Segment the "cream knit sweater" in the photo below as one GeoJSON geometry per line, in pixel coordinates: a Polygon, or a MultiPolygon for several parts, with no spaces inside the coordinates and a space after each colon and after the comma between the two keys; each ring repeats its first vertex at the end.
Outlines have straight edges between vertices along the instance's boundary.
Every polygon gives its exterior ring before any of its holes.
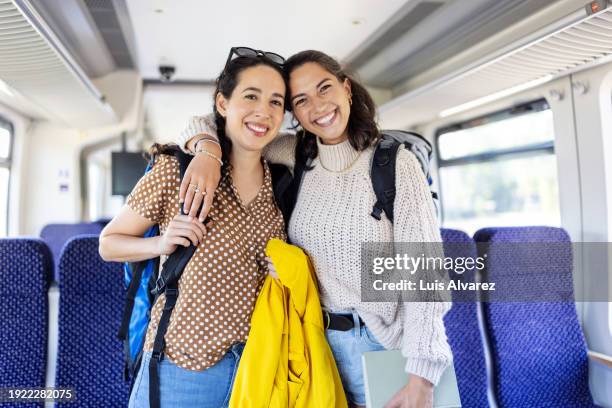
{"type": "MultiPolygon", "coordinates": [[[[405,370],[437,384],[441,375],[452,360],[452,354],[449,347],[442,318],[452,305],[447,302],[361,302],[361,242],[441,242],[439,226],[425,177],[415,156],[407,150],[399,149],[396,165],[396,195],[394,209],[394,225],[384,216],[380,222],[369,215],[376,200],[371,183],[370,170],[374,147],[359,153],[346,141],[336,145],[324,145],[318,142],[319,155],[313,162],[314,170],[305,172],[296,205],[290,221],[288,231],[291,242],[303,248],[309,255],[315,268],[323,307],[332,311],[345,311],[356,310],[379,342],[387,349],[400,349],[407,360],[405,370]]],[[[281,135],[267,147],[264,156],[270,162],[284,164],[293,169],[296,138],[292,135],[281,135]]],[[[184,147],[189,139],[200,133],[215,134],[216,130],[211,118],[206,116],[192,118],[176,143],[184,147]]]]}

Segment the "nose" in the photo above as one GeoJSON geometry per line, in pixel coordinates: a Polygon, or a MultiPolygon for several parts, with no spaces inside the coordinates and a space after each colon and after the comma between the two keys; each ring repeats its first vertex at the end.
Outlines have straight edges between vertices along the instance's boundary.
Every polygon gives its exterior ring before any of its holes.
{"type": "Polygon", "coordinates": [[[317,96],[314,100],[314,109],[315,113],[320,113],[325,111],[327,107],[327,100],[319,96],[317,96]]]}
{"type": "Polygon", "coordinates": [[[257,105],[254,112],[256,117],[266,119],[271,117],[271,108],[268,103],[264,102],[265,101],[260,101],[257,105]]]}

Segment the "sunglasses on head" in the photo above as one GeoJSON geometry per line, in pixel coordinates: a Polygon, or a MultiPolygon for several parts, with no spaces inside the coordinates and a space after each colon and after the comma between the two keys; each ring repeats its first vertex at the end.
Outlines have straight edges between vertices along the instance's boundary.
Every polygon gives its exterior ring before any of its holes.
{"type": "Polygon", "coordinates": [[[260,58],[265,59],[277,65],[282,68],[285,61],[283,57],[278,54],[272,52],[268,52],[257,50],[247,47],[232,47],[225,65],[225,69],[233,59],[242,57],[243,58],[260,58]]]}

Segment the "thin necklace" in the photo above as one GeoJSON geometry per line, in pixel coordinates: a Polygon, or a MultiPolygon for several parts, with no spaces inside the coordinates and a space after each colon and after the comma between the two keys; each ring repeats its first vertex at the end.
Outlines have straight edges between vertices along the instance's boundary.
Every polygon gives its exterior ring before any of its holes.
{"type": "Polygon", "coordinates": [[[335,170],[329,169],[323,165],[322,161],[321,160],[319,156],[319,162],[322,168],[327,171],[333,173],[343,173],[349,171],[358,160],[360,157],[363,151],[359,151],[358,154],[352,162],[345,168],[341,170],[335,170]]]}

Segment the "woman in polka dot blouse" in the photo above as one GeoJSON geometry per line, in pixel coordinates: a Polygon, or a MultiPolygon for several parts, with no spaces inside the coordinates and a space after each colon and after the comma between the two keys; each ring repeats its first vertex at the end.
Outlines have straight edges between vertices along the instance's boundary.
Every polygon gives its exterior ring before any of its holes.
{"type": "MultiPolygon", "coordinates": [[[[338,367],[349,402],[358,407],[365,405],[365,390],[360,358],[363,352],[387,349],[400,349],[406,358],[405,370],[411,374],[407,383],[392,399],[386,407],[431,407],[433,387],[453,359],[446,337],[443,317],[450,307],[450,302],[364,302],[361,298],[361,245],[365,242],[408,242],[441,243],[440,231],[428,186],[418,161],[412,153],[402,148],[398,151],[396,163],[396,192],[393,224],[385,216],[379,222],[369,215],[376,200],[370,176],[373,153],[380,134],[375,121],[376,108],[367,90],[345,72],[336,60],[318,51],[303,51],[289,58],[284,66],[289,82],[288,106],[303,129],[295,135],[282,135],[264,150],[264,157],[273,162],[294,166],[296,153],[312,159],[312,169],[304,172],[295,208],[288,224],[289,240],[307,251],[314,265],[319,284],[321,304],[326,311],[327,337],[338,367]]],[[[220,173],[218,164],[206,157],[200,156],[192,161],[183,181],[183,188],[189,183],[197,184],[208,192],[203,211],[197,214],[201,197],[187,200],[192,215],[205,216],[220,173]]],[[[192,118],[177,143],[188,151],[203,137],[215,137],[216,127],[208,116],[192,118]]],[[[427,245],[427,256],[442,256],[441,244],[427,245]]]]}
{"type": "MultiPolygon", "coordinates": [[[[180,181],[178,161],[171,155],[156,155],[154,167],[137,184],[118,215],[107,225],[100,237],[100,254],[107,261],[138,261],[171,254],[179,246],[197,245],[196,252],[186,267],[179,282],[179,296],[170,320],[165,337],[164,357],[159,365],[161,407],[221,407],[227,405],[235,372],[250,326],[250,320],[257,296],[268,271],[264,251],[267,241],[272,238],[286,239],[284,222],[274,200],[270,170],[262,157],[262,149],[276,137],[283,119],[286,87],[280,64],[260,54],[249,56],[236,55],[232,50],[225,68],[218,79],[214,108],[223,158],[222,177],[209,214],[211,221],[205,227],[199,220],[179,213],[179,193],[180,181]],[[160,237],[143,238],[144,231],[157,223],[160,227],[160,237]]],[[[154,304],[145,341],[143,359],[130,399],[129,407],[149,407],[149,381],[148,368],[154,340],[165,300],[163,293],[154,304]]],[[[191,195],[202,193],[191,186],[191,195]]]]}

